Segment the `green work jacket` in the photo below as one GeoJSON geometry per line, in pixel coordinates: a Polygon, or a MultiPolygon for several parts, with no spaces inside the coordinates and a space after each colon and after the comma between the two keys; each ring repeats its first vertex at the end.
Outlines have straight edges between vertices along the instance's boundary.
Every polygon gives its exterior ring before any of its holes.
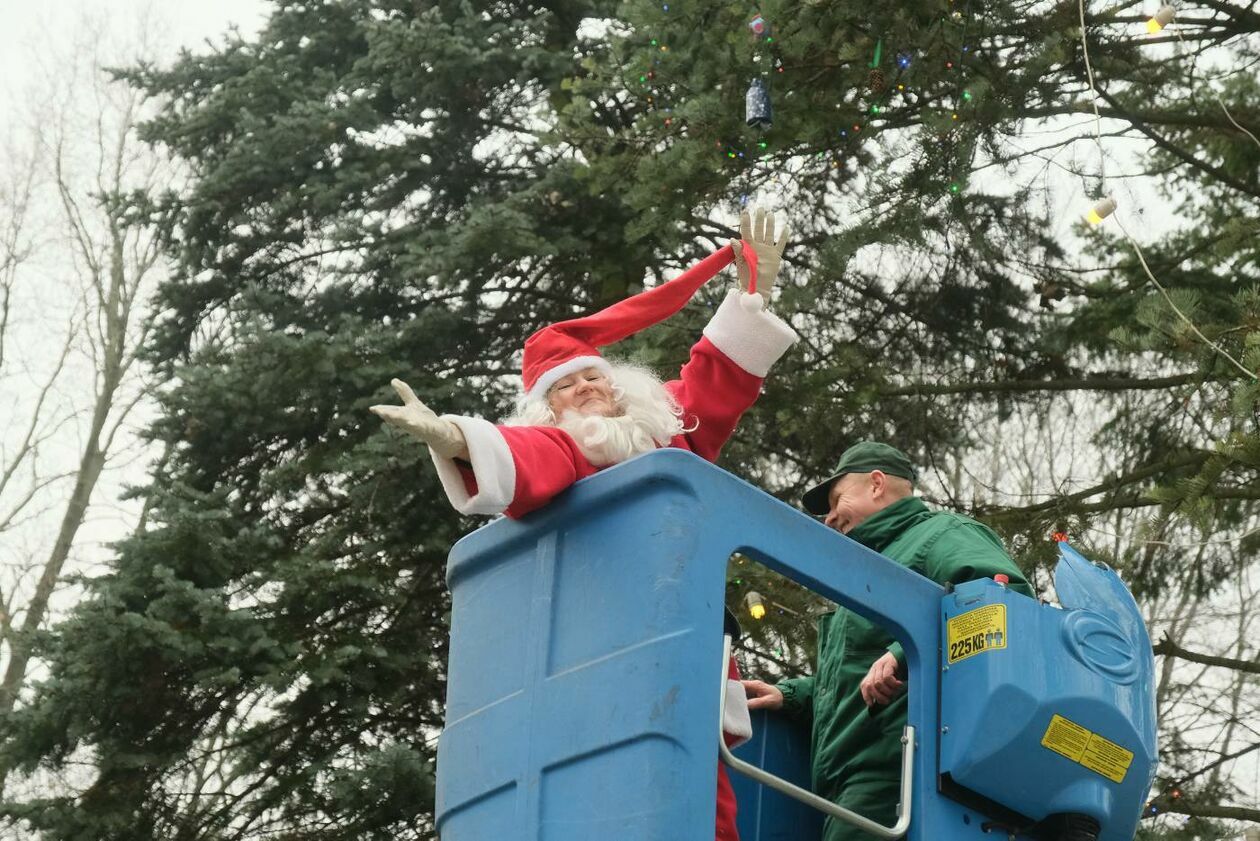
{"type": "MultiPolygon", "coordinates": [[[[786,712],[811,721],[812,774],[815,792],[835,801],[846,786],[857,784],[890,783],[900,777],[901,733],[907,719],[905,694],[870,716],[858,688],[874,661],[891,650],[905,666],[902,648],[880,627],[842,607],[820,618],[817,649],[818,661],[814,675],[780,682],[786,712]]],[[[1032,596],[1032,590],[992,529],[965,516],[947,512],[931,512],[918,497],[907,497],[868,517],[847,536],[938,583],[959,583],[1003,573],[1009,576],[1011,589],[1032,596]]]]}

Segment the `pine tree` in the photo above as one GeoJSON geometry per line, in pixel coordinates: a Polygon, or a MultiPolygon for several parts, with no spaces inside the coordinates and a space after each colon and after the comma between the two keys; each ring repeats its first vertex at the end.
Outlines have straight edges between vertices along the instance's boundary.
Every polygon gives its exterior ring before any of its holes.
{"type": "MultiPolygon", "coordinates": [[[[707,1],[546,5],[358,2],[279,5],[256,40],[230,39],[214,52],[125,73],[127,80],[170,103],[147,133],[194,167],[192,184],[140,206],[165,225],[184,271],[160,293],[168,315],[148,357],[173,383],[151,435],[172,453],[146,489],[150,525],[120,547],[116,568],[42,645],[50,677],[8,724],[4,761],[26,771],[91,751],[94,779],[79,799],[11,802],[5,808],[51,837],[430,837],[433,740],[441,725],[446,600],[441,577],[448,546],[473,525],[448,511],[422,449],[382,430],[366,411],[399,375],[438,410],[504,417],[515,393],[514,353],[537,326],[616,300],[725,242],[743,196],[778,197],[794,230],[778,304],[804,335],[726,450],[722,465],[788,499],[825,474],[845,446],[865,437],[892,440],[916,456],[947,504],[990,520],[1034,573],[1053,558],[1052,530],[1087,536],[1085,550],[1120,567],[1146,598],[1183,585],[1210,593],[1247,555],[1204,552],[1190,568],[1166,538],[1251,527],[1257,493],[1257,162],[1256,80],[1230,65],[1205,77],[1199,52],[1253,63],[1260,17],[1242,3],[1210,2],[1154,37],[1134,9],[1012,3],[770,3],[754,9],[707,1]],[[1067,229],[1059,221],[1084,215],[1028,166],[1095,135],[1090,76],[1107,133],[1138,137],[1154,151],[1142,160],[1187,224],[1144,253],[1158,288],[1117,226],[1067,229]],[[967,460],[999,451],[991,437],[1012,417],[1068,424],[1079,410],[1096,427],[1097,483],[1019,505],[960,475],[967,460]],[[774,103],[770,127],[745,124],[745,93],[759,77],[774,103]],[[1041,149],[1029,130],[1050,125],[1065,133],[1041,149]],[[757,11],[771,24],[768,38],[747,27],[757,11]],[[1125,539],[1092,538],[1118,522],[1125,539]]],[[[814,603],[735,560],[727,596],[738,608],[754,586],[776,604],[749,644],[800,669],[811,647],[798,616],[814,603]]],[[[678,365],[720,292],[715,285],[681,316],[627,343],[626,353],[666,374],[678,365]]],[[[1206,820],[1243,816],[1218,805],[1233,794],[1222,780],[1168,801],[1168,777],[1156,792],[1164,806],[1206,820]]],[[[1116,152],[1110,179],[1090,160],[1067,165],[1092,201],[1118,185],[1116,152]]],[[[1171,759],[1192,749],[1170,739],[1171,759]]]]}
{"type": "Polygon", "coordinates": [[[172,382],[150,436],[171,454],[143,493],[149,525],[119,547],[115,571],[90,583],[91,595],[43,644],[50,672],[35,698],[8,721],[5,765],[21,770],[91,754],[94,774],[78,797],[11,802],[6,810],[49,838],[432,837],[432,759],[442,711],[448,600],[444,588],[445,553],[470,524],[448,510],[424,449],[383,429],[366,407],[390,400],[389,379],[401,375],[442,410],[501,416],[514,393],[512,354],[532,328],[601,298],[621,297],[642,275],[643,256],[620,246],[617,198],[582,194],[572,160],[537,138],[571,63],[565,58],[588,6],[520,7],[492,19],[468,6],[361,3],[279,5],[255,41],[234,36],[209,55],[186,55],[171,68],[139,67],[125,78],[169,104],[145,136],[188,162],[196,175],[187,188],[139,202],[136,211],[165,225],[182,271],[160,291],[161,321],[147,359],[172,382]],[[588,294],[588,271],[606,285],[588,294]]]}

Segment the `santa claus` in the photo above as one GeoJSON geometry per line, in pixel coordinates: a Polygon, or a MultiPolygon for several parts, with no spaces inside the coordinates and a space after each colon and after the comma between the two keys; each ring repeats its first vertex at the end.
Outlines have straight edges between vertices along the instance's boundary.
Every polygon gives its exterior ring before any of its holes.
{"type": "MultiPolygon", "coordinates": [[[[371,407],[374,414],[427,444],[450,504],[462,513],[520,517],[542,506],[578,480],[641,453],[669,445],[689,450],[713,462],[744,412],[756,401],[769,368],[798,338],[790,326],[767,309],[787,239],[786,227],[776,240],[773,214],[758,210],[754,221],[746,210],[741,216],[741,240],[735,240],[674,279],[591,315],[554,324],[536,332],[525,343],[522,368],[523,394],[514,417],[499,425],[479,418],[434,413],[400,379],[391,381],[404,405],[371,407]],[[703,283],[734,261],[740,288],[730,290],[691,351],[677,379],[665,383],[643,367],[606,360],[598,351],[678,312],[703,283]]],[[[751,723],[733,657],[728,675],[736,691],[728,692],[723,724],[729,745],[751,737],[751,723]]],[[[716,839],[736,841],[734,796],[724,767],[719,766],[716,839]]]]}
{"type": "Polygon", "coordinates": [[[450,503],[461,513],[520,517],[540,507],[576,481],[640,453],[668,445],[689,450],[713,462],[744,412],[755,402],[769,368],[798,338],[792,327],[767,309],[788,235],[786,229],[775,240],[773,215],[759,210],[754,221],[745,210],[741,222],[742,240],[735,240],[674,279],[593,314],[544,327],[525,341],[522,370],[523,394],[514,417],[499,425],[479,418],[451,415],[437,416],[402,380],[391,381],[404,405],[370,407],[382,419],[427,444],[450,503]],[[643,367],[607,361],[598,351],[678,312],[707,280],[733,261],[737,265],[740,289],[731,289],[692,350],[677,379],[665,383],[643,367]]]}

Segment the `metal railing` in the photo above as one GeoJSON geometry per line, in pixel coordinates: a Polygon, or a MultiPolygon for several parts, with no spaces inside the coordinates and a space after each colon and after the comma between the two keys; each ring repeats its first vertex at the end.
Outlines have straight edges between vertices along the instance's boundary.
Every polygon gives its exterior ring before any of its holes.
{"type": "Polygon", "coordinates": [[[903,729],[900,797],[897,811],[898,819],[892,827],[886,827],[857,813],[833,803],[809,791],[734,756],[726,744],[722,730],[722,723],[726,700],[728,667],[732,648],[732,641],[729,635],[725,637],[723,656],[718,740],[720,758],[729,767],[783,794],[885,841],[895,841],[905,835],[910,822],[913,782],[913,764],[915,748],[915,732],[913,727],[908,725],[903,729]]]}

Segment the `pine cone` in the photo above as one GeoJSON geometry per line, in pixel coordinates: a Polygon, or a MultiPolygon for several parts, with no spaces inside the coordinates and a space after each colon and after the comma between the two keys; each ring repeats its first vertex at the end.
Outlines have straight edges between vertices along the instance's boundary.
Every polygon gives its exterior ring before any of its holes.
{"type": "Polygon", "coordinates": [[[882,70],[875,68],[870,71],[869,78],[869,86],[872,93],[878,95],[884,93],[887,88],[887,80],[882,70]]]}

